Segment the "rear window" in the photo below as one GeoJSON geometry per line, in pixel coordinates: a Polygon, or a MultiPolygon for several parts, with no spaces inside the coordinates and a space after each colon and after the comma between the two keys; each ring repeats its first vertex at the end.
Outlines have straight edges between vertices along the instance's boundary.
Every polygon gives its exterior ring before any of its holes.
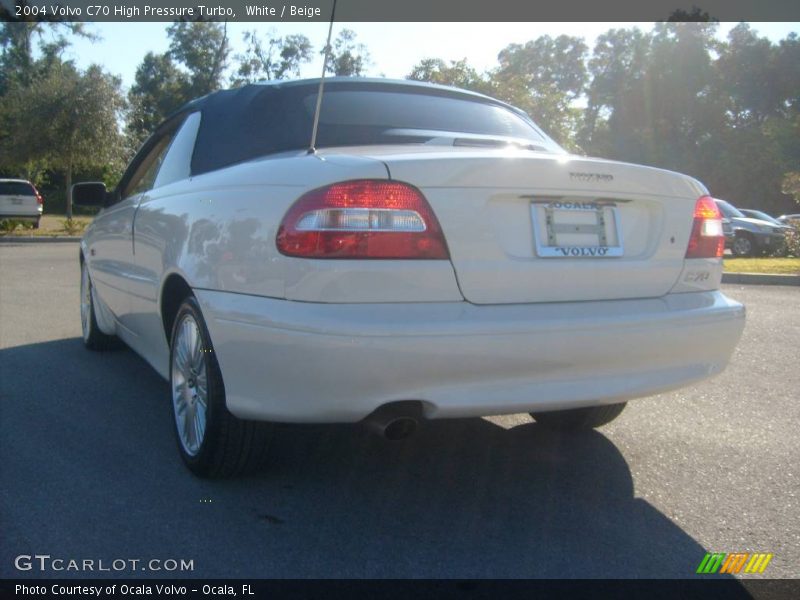
{"type": "Polygon", "coordinates": [[[24,182],[18,182],[14,181],[8,182],[0,182],[0,195],[31,196],[35,196],[35,190],[31,184],[24,182]]]}
{"type": "MultiPolygon", "coordinates": [[[[424,137],[423,132],[445,132],[467,133],[492,136],[522,138],[543,143],[543,138],[518,116],[504,107],[470,100],[410,93],[349,91],[333,91],[325,93],[322,104],[318,142],[318,147],[392,142],[406,132],[406,137],[424,137]]],[[[316,93],[306,96],[303,102],[308,117],[312,119],[316,101],[316,93]]]]}
{"type": "MultiPolygon", "coordinates": [[[[480,136],[521,139],[549,149],[552,143],[537,131],[533,125],[516,113],[498,104],[467,97],[456,97],[451,93],[388,86],[357,89],[358,83],[326,86],[323,98],[316,147],[322,148],[339,146],[422,143],[454,132],[480,136]]],[[[317,91],[317,85],[280,87],[251,86],[222,93],[210,98],[203,109],[203,117],[192,162],[192,173],[206,172],[232,164],[275,153],[306,149],[310,142],[317,91]]]]}

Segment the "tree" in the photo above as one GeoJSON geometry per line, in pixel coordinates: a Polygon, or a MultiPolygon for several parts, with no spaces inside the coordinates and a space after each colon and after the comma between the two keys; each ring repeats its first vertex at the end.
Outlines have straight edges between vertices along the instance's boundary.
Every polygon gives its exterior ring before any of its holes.
{"type": "Polygon", "coordinates": [[[800,204],[800,172],[790,172],[785,174],[782,183],[782,192],[787,195],[791,196],[797,204],[800,204]]]}
{"type": "Polygon", "coordinates": [[[568,147],[574,147],[581,112],[573,103],[583,94],[587,80],[585,61],[588,48],[581,38],[563,35],[553,38],[546,35],[522,44],[510,44],[498,54],[499,65],[490,75],[494,95],[524,110],[557,140],[568,147]]]}
{"type": "Polygon", "coordinates": [[[702,10],[694,5],[691,11],[687,11],[683,9],[678,9],[672,12],[667,20],[669,22],[718,22],[717,20],[711,17],[709,13],[702,10]]]}
{"type": "Polygon", "coordinates": [[[483,93],[490,93],[491,85],[485,76],[481,75],[472,67],[468,65],[466,58],[456,61],[451,61],[448,65],[443,59],[433,58],[426,58],[414,66],[407,79],[457,87],[483,93]]]}
{"type": "Polygon", "coordinates": [[[587,103],[578,142],[586,150],[597,155],[614,156],[614,143],[625,145],[624,134],[628,131],[621,128],[622,117],[641,111],[644,105],[643,86],[651,44],[651,36],[635,28],[631,29],[612,29],[598,36],[592,56],[587,65],[591,80],[587,88],[587,103]]]}
{"type": "Polygon", "coordinates": [[[781,87],[784,73],[779,66],[779,48],[767,39],[759,37],[747,24],[739,24],[729,32],[727,42],[718,44],[715,49],[719,57],[712,62],[713,75],[705,104],[712,103],[716,120],[699,141],[698,156],[693,160],[696,171],[715,193],[741,205],[755,205],[769,212],[780,211],[786,202],[780,188],[784,174],[798,164],[800,153],[797,124],[793,126],[788,108],[789,90],[781,87]]]}
{"type": "Polygon", "coordinates": [[[137,69],[135,76],[135,81],[128,94],[129,106],[126,128],[129,139],[129,151],[139,146],[144,140],[168,115],[176,110],[190,99],[190,81],[186,73],[177,68],[169,54],[156,54],[148,52],[137,69]]]}
{"type": "Polygon", "coordinates": [[[720,48],[715,36],[718,23],[689,22],[685,23],[659,23],[655,25],[643,88],[644,110],[637,125],[647,163],[699,175],[693,168],[701,154],[700,143],[724,128],[724,111],[718,95],[714,94],[716,75],[712,61],[712,53],[720,48]]]}
{"type": "Polygon", "coordinates": [[[0,22],[0,47],[3,51],[0,55],[0,97],[12,85],[27,85],[53,65],[63,52],[69,45],[69,41],[65,34],[70,34],[96,40],[96,35],[89,33],[83,23],[31,21],[20,21],[18,22],[0,22]],[[43,59],[37,62],[33,57],[34,41],[37,37],[43,59]],[[47,43],[45,33],[50,33],[53,39],[47,43]]]}
{"type": "Polygon", "coordinates": [[[790,115],[800,115],[800,39],[796,33],[792,33],[778,43],[775,72],[778,79],[777,86],[780,91],[780,96],[784,101],[785,112],[790,115]]]}
{"type": "Polygon", "coordinates": [[[700,176],[699,161],[710,152],[705,146],[725,128],[724,110],[717,90],[717,77],[711,55],[719,50],[715,36],[716,23],[694,22],[672,23],[657,23],[652,33],[644,34],[636,30],[611,30],[598,38],[589,66],[592,78],[588,88],[588,104],[580,140],[589,152],[623,160],[631,160],[673,169],[700,176]]]}
{"type": "Polygon", "coordinates": [[[320,51],[324,57],[329,49],[330,53],[326,67],[326,72],[339,76],[362,76],[366,68],[370,63],[370,55],[365,45],[356,42],[356,33],[349,29],[342,29],[336,38],[331,49],[327,46],[320,51]]]}
{"type": "Polygon", "coordinates": [[[214,22],[177,22],[166,29],[171,45],[165,54],[147,53],[136,71],[135,81],[128,94],[129,110],[127,116],[126,132],[127,153],[131,154],[158,125],[170,114],[191,100],[217,90],[221,87],[222,78],[228,63],[230,45],[227,35],[227,25],[214,22]]]}
{"type": "Polygon", "coordinates": [[[776,71],[778,59],[778,49],[766,38],[760,38],[746,23],[740,23],[728,33],[728,43],[723,45],[715,66],[720,75],[718,79],[720,92],[726,98],[728,115],[732,126],[737,127],[744,126],[750,123],[762,125],[767,117],[779,114],[782,108],[782,90],[777,86],[781,75],[776,71]]]}
{"type": "Polygon", "coordinates": [[[49,168],[62,172],[66,181],[67,205],[67,219],[72,217],[71,188],[73,172],[79,168],[88,168],[118,162],[121,145],[118,127],[118,121],[124,102],[120,90],[120,80],[104,72],[95,64],[82,73],[69,64],[62,64],[28,86],[15,86],[6,94],[0,114],[4,133],[0,141],[0,160],[5,164],[23,164],[30,161],[43,161],[49,168]]]}
{"type": "Polygon", "coordinates": [[[227,34],[227,23],[196,21],[192,22],[176,22],[166,30],[171,41],[168,55],[187,69],[189,78],[189,94],[192,99],[220,89],[223,75],[227,66],[230,52],[230,45],[227,34]]]}
{"type": "Polygon", "coordinates": [[[245,32],[243,37],[247,45],[246,53],[235,56],[239,66],[236,73],[231,79],[231,85],[236,87],[262,80],[282,79],[293,76],[299,76],[301,64],[309,62],[312,56],[311,43],[307,37],[299,34],[289,35],[285,37],[275,37],[275,32],[271,32],[265,43],[259,38],[258,33],[254,31],[245,32]]]}

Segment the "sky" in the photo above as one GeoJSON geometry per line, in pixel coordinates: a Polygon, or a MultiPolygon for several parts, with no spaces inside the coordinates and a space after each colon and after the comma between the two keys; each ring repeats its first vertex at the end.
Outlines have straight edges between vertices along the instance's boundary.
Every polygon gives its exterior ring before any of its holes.
{"type": "MultiPolygon", "coordinates": [[[[480,72],[495,66],[498,53],[510,43],[522,43],[545,34],[554,36],[564,34],[583,37],[591,49],[598,35],[614,27],[639,27],[646,31],[652,28],[653,23],[334,23],[333,38],[341,29],[348,28],[357,32],[357,40],[368,48],[371,59],[366,75],[403,79],[422,58],[441,58],[447,60],[465,59],[480,72]]],[[[113,74],[120,76],[126,89],[132,84],[137,66],[148,51],[160,53],[168,49],[166,30],[170,23],[90,23],[89,30],[102,38],[95,43],[82,39],[75,39],[65,58],[71,58],[82,68],[96,62],[113,74]]],[[[315,49],[321,48],[326,40],[328,23],[242,23],[229,23],[228,30],[233,46],[232,55],[245,51],[242,36],[245,31],[255,29],[263,36],[272,31],[281,36],[294,33],[306,34],[315,49]]],[[[792,32],[800,32],[800,23],[754,23],[750,25],[760,34],[776,42],[792,32]]],[[[318,58],[302,67],[301,77],[319,77],[323,59],[318,58]]],[[[723,39],[736,23],[721,23],[717,33],[723,39]]]]}

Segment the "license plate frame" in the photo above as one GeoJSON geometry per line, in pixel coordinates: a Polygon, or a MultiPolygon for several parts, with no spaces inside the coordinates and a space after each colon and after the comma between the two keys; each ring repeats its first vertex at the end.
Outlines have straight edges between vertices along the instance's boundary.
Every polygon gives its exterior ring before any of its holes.
{"type": "Polygon", "coordinates": [[[610,201],[577,201],[534,199],[530,204],[535,251],[537,256],[543,258],[618,258],[624,256],[624,246],[617,202],[610,201]],[[570,237],[584,239],[592,243],[560,243],[558,239],[570,237]]]}

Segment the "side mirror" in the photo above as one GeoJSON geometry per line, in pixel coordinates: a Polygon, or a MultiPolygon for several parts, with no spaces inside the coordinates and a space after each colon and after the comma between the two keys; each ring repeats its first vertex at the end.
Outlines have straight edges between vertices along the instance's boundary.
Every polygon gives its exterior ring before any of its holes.
{"type": "Polygon", "coordinates": [[[102,207],[106,205],[108,194],[105,184],[101,182],[85,182],[72,185],[72,198],[73,204],[80,206],[97,206],[102,207]]]}

